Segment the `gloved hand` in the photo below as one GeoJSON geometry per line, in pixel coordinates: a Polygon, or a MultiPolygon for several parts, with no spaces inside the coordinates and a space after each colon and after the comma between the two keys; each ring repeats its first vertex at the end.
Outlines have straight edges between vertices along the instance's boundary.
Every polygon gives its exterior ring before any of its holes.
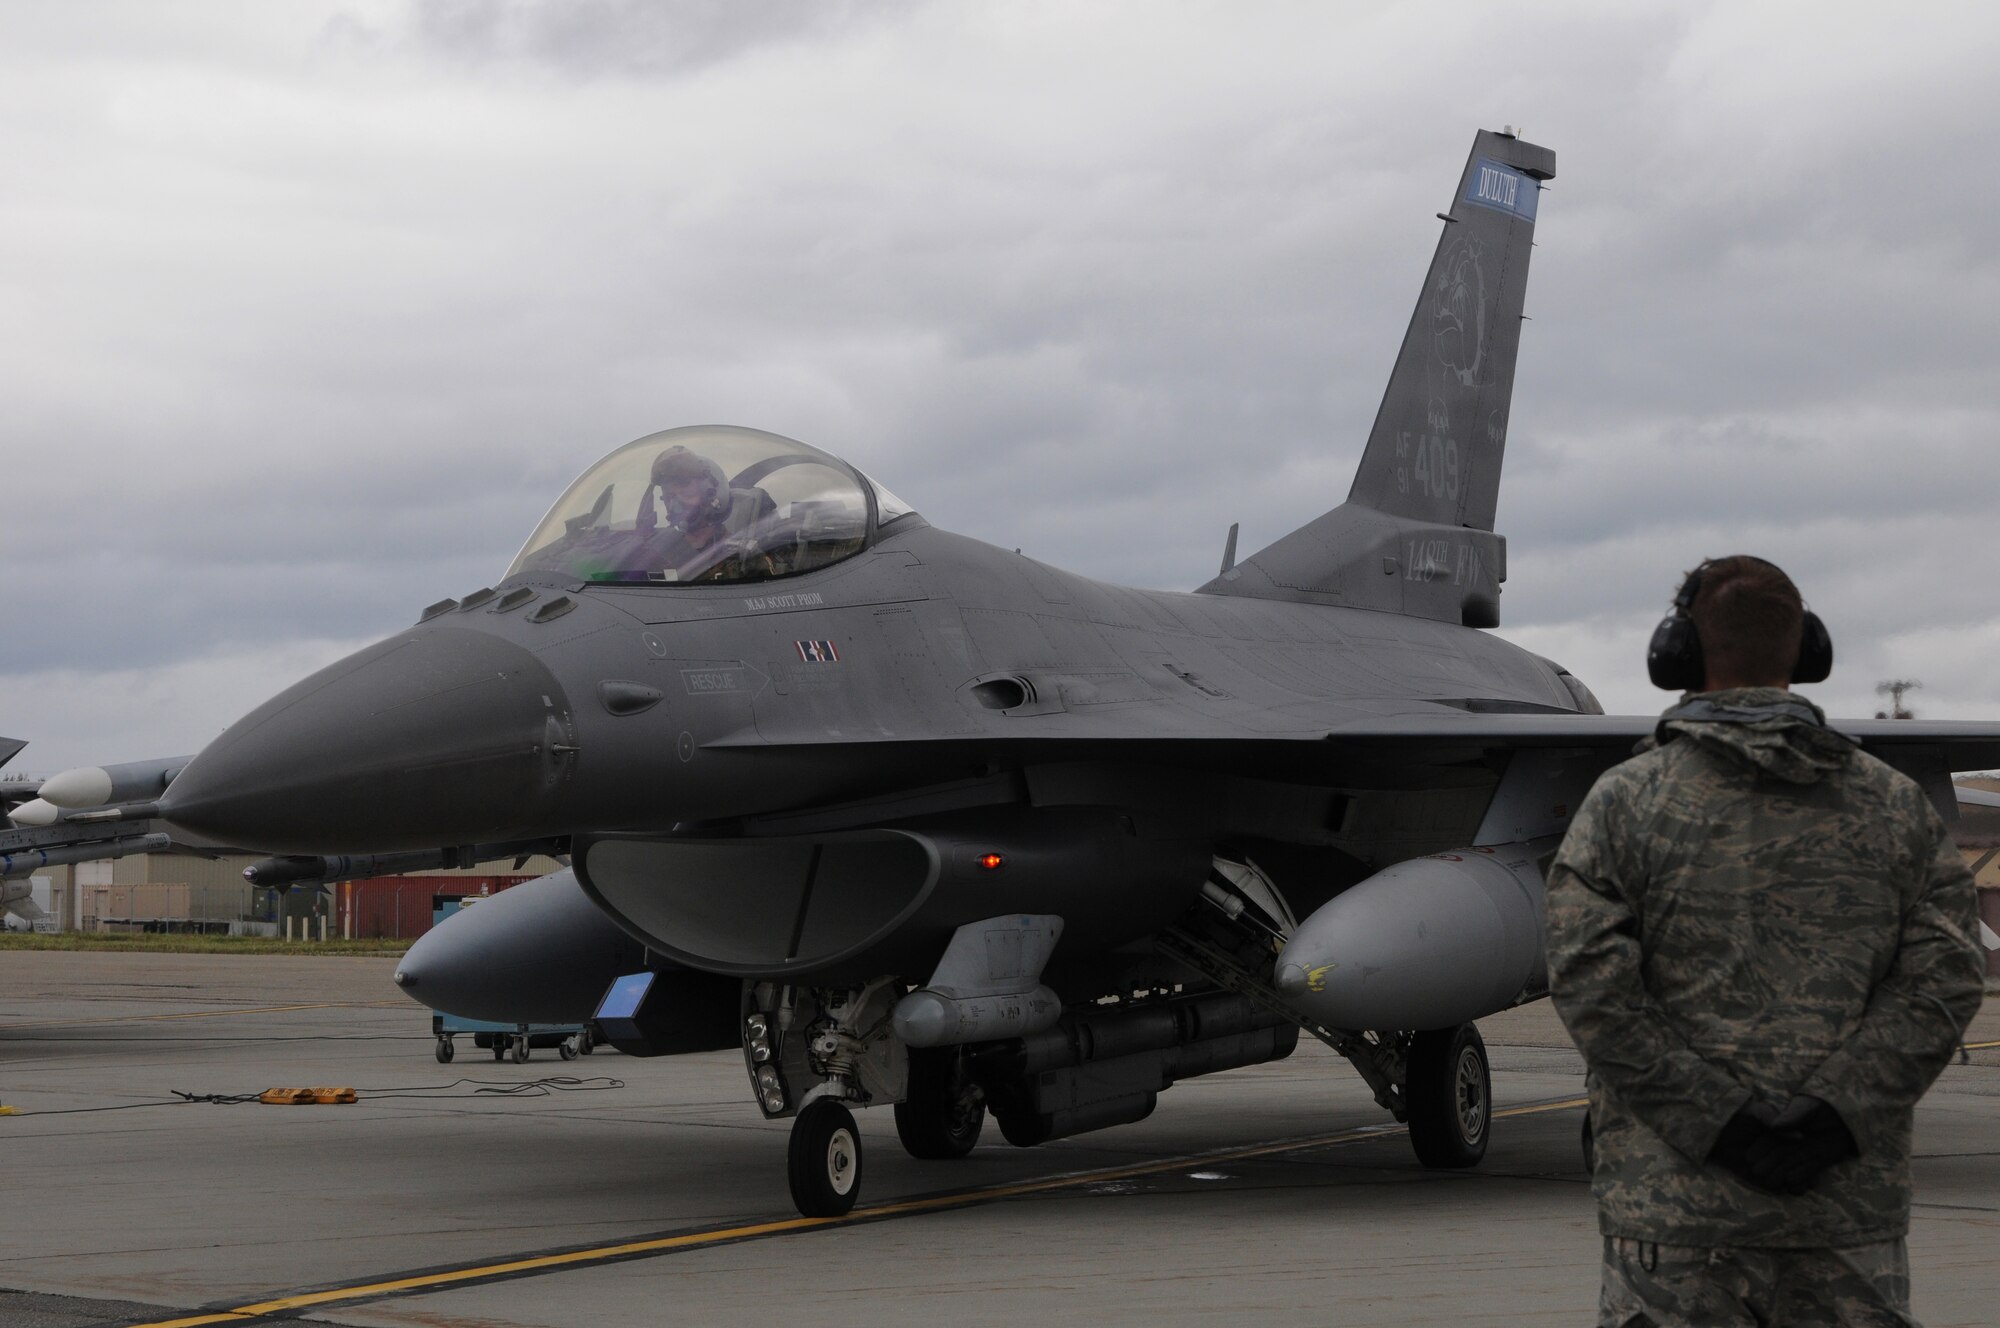
{"type": "Polygon", "coordinates": [[[1768,1103],[1753,1101],[1737,1111],[1725,1125],[1707,1159],[1711,1163],[1721,1165],[1752,1184],[1761,1184],[1752,1175],[1749,1168],[1749,1157],[1752,1148],[1767,1135],[1769,1129],[1780,1114],[1777,1108],[1768,1103]]]}
{"type": "Polygon", "coordinates": [[[1761,1187],[1785,1194],[1803,1194],[1812,1187],[1829,1167],[1859,1154],[1858,1142],[1833,1107],[1823,1100],[1809,1095],[1794,1095],[1772,1122],[1768,1131],[1749,1145],[1746,1158],[1748,1180],[1761,1187]]]}

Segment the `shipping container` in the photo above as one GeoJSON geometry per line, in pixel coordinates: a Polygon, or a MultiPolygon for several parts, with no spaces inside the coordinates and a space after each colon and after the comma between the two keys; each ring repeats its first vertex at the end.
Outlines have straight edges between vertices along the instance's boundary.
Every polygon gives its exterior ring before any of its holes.
{"type": "Polygon", "coordinates": [[[108,930],[114,922],[124,929],[180,930],[191,924],[215,924],[217,930],[248,915],[251,904],[251,889],[246,882],[224,880],[199,882],[150,882],[107,884],[82,884],[77,887],[82,930],[108,930]]]}
{"type": "Polygon", "coordinates": [[[413,939],[426,933],[433,924],[433,896],[461,897],[491,894],[536,877],[525,875],[473,875],[459,873],[368,878],[334,886],[337,934],[354,939],[413,939]]]}

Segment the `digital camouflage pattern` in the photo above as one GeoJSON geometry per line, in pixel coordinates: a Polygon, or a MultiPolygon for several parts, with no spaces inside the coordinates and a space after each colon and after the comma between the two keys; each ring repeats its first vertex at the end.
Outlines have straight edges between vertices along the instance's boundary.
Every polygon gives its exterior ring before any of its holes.
{"type": "Polygon", "coordinates": [[[1548,915],[1552,1001],[1586,1060],[1596,1152],[1594,1183],[1603,1234],[1684,1246],[1847,1247],[1898,1239],[1908,1230],[1910,1135],[1914,1105],[1947,1062],[1983,996],[1972,880],[1920,787],[1826,727],[1819,708],[1782,688],[1695,693],[1670,710],[1637,756],[1604,773],[1583,801],[1550,869],[1548,915]],[[1770,1194],[1705,1161],[1726,1121],[1753,1098],[1780,1108],[1796,1092],[1828,1101],[1854,1134],[1861,1156],[1835,1165],[1803,1196],[1770,1194]]]}
{"type": "Polygon", "coordinates": [[[1842,1249],[1709,1248],[1674,1246],[1606,1236],[1599,1322],[1605,1328],[1754,1328],[1764,1325],[1845,1325],[1896,1328],[1917,1323],[1909,1314],[1909,1273],[1906,1242],[1898,1240],[1842,1249]]]}

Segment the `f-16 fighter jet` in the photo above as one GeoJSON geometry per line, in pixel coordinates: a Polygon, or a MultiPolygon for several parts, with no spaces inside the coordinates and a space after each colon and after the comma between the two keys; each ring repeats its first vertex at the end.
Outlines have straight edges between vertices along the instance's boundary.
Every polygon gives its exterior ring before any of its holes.
{"type": "MultiPolygon", "coordinates": [[[[1442,222],[1442,234],[1346,502],[1248,557],[1187,594],[1120,588],[940,529],[853,465],[790,439],[734,426],[673,429],[622,446],[575,481],[497,584],[429,605],[415,626],[303,680],[237,723],[180,771],[158,807],[169,824],[214,840],[284,854],[300,876],[328,870],[311,855],[567,852],[573,867],[471,909],[412,948],[397,977],[412,997],[463,1016],[539,1022],[593,1018],[617,1046],[652,1054],[741,1046],[752,1100],[768,1117],[792,1117],[789,1183],[803,1213],[844,1213],[862,1187],[854,1108],[893,1104],[902,1143],[920,1158],[964,1155],[990,1114],[1015,1146],[1143,1119],[1177,1080],[1288,1056],[1303,1030],[1346,1055],[1430,1166],[1471,1166],[1485,1153],[1491,1120],[1488,1063],[1474,1020],[1544,994],[1543,864],[1585,789],[1654,727],[1652,717],[1607,717],[1577,677],[1497,637],[1507,545],[1493,530],[1533,232],[1555,155],[1510,133],[1479,132],[1442,222]]],[[[1860,721],[1842,726],[1948,800],[1948,771],[2000,765],[2000,725],[1860,721]]]]}

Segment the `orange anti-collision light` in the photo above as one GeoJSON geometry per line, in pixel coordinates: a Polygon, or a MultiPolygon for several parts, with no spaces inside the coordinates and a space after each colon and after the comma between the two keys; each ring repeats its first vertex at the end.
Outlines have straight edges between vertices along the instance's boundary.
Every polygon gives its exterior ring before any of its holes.
{"type": "Polygon", "coordinates": [[[1001,867],[1005,860],[1001,854],[989,852],[980,856],[976,861],[981,868],[988,870],[995,870],[1001,867]]]}

